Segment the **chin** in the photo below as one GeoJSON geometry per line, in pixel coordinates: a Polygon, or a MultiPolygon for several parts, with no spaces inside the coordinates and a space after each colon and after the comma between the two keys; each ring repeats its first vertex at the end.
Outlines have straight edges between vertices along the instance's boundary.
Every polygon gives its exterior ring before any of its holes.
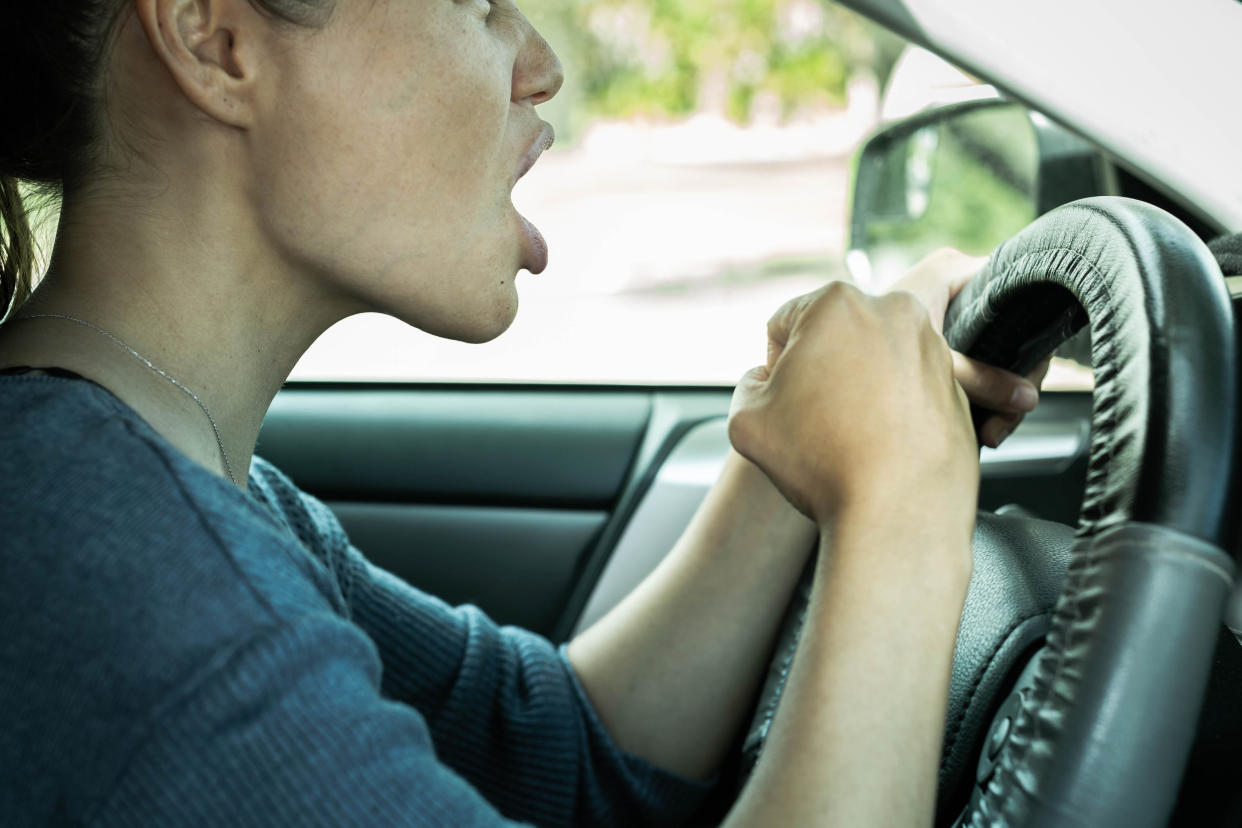
{"type": "Polygon", "coordinates": [[[480,318],[479,325],[468,330],[465,335],[453,337],[467,343],[480,344],[494,340],[509,329],[516,317],[518,309],[518,300],[515,292],[509,301],[495,308],[488,319],[480,318]]]}
{"type": "Polygon", "coordinates": [[[422,313],[389,313],[410,325],[438,337],[474,344],[484,343],[495,339],[508,330],[516,317],[519,306],[517,292],[512,286],[512,276],[505,283],[508,289],[500,291],[490,297],[488,302],[480,302],[470,307],[463,307],[457,313],[438,315],[430,320],[422,313]]]}

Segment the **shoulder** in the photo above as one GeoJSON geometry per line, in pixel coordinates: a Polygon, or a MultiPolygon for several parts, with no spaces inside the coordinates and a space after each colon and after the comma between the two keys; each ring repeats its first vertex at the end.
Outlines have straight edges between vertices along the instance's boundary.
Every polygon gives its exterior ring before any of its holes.
{"type": "Polygon", "coordinates": [[[0,486],[9,505],[0,519],[9,543],[37,546],[124,548],[138,554],[159,537],[165,546],[172,537],[196,546],[224,546],[230,541],[219,518],[225,513],[232,519],[245,510],[244,496],[230,497],[227,484],[194,465],[144,424],[136,414],[99,387],[85,381],[42,376],[6,377],[0,384],[0,420],[6,424],[0,435],[0,486]]]}
{"type": "Polygon", "coordinates": [[[250,472],[250,484],[262,498],[285,519],[299,539],[315,553],[329,554],[336,549],[346,547],[349,542],[346,533],[330,508],[317,498],[303,491],[283,472],[264,458],[256,455],[253,459],[250,472]]]}
{"type": "Polygon", "coordinates": [[[256,455],[253,459],[250,471],[250,485],[255,496],[263,500],[297,537],[311,555],[326,568],[343,596],[348,594],[351,583],[356,574],[358,556],[338,518],[324,502],[300,489],[287,475],[267,460],[256,455]]]}
{"type": "MultiPolygon", "coordinates": [[[[159,601],[180,591],[164,578],[192,584],[197,595],[230,584],[245,586],[262,568],[288,568],[291,552],[302,552],[295,537],[252,497],[189,461],[109,393],[86,382],[37,377],[15,390],[11,379],[0,385],[0,421],[10,424],[0,435],[0,493],[8,506],[0,516],[0,538],[5,546],[37,552],[9,562],[50,587],[72,570],[92,573],[92,594],[118,596],[149,588],[148,600],[159,601]]],[[[271,596],[250,588],[250,602],[258,614],[280,613],[271,596]]]]}
{"type": "Polygon", "coordinates": [[[4,756],[24,756],[30,785],[90,786],[82,774],[121,753],[139,725],[159,703],[169,700],[254,632],[308,618],[341,616],[329,574],[259,502],[182,457],[107,392],[79,381],[48,379],[18,383],[7,377],[0,385],[0,535],[0,687],[0,774],[26,772],[5,766],[4,756]]]}
{"type": "Polygon", "coordinates": [[[81,381],[34,379],[25,388],[14,389],[12,381],[0,383],[0,462],[0,545],[5,577],[0,584],[0,619],[19,624],[58,605],[71,610],[31,632],[78,629],[82,634],[111,634],[148,650],[167,638],[181,648],[197,634],[222,634],[315,611],[337,612],[326,574],[292,533],[254,498],[186,459],[109,393],[81,381]]]}

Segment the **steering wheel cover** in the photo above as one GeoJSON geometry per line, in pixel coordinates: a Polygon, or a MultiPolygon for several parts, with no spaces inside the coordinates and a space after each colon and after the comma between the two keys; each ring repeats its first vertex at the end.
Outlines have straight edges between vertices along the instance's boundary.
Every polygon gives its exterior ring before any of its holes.
{"type": "Polygon", "coordinates": [[[972,825],[1161,825],[1171,809],[1198,715],[1223,602],[1232,584],[1233,561],[1221,551],[1233,458],[1236,375],[1232,311],[1224,283],[1209,251],[1186,227],[1152,206],[1119,198],[1083,200],[1052,212],[1000,247],[950,311],[945,330],[950,344],[972,356],[1019,371],[1026,371],[1085,322],[1090,322],[1095,379],[1090,456],[1082,510],[1067,576],[1034,677],[1033,693],[1024,694],[1009,738],[984,789],[976,792],[961,822],[972,825]]]}
{"type": "Polygon", "coordinates": [[[1095,375],[1090,460],[1078,533],[1097,533],[1126,520],[1155,523],[1216,543],[1221,542],[1231,470],[1236,375],[1232,310],[1222,276],[1208,248],[1185,226],[1157,207],[1129,199],[1107,197],[1080,200],[1045,215],[994,251],[983,271],[959,294],[946,316],[945,336],[952,347],[985,362],[1025,373],[1089,319],[1095,375]]]}

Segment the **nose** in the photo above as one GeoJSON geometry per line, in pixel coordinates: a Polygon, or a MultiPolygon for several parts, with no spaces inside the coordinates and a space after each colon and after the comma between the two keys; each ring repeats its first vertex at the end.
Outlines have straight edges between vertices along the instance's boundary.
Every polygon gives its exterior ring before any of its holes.
{"type": "Polygon", "coordinates": [[[513,88],[513,102],[528,102],[535,105],[545,102],[555,96],[563,84],[564,74],[561,62],[551,47],[538,31],[524,17],[524,38],[514,67],[513,88]]]}

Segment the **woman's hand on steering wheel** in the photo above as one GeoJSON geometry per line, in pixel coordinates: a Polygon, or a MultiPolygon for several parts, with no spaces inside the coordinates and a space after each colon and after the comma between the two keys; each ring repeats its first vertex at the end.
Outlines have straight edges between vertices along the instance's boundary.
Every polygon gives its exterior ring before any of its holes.
{"type": "Polygon", "coordinates": [[[878,520],[890,520],[894,507],[942,517],[961,533],[961,547],[968,548],[979,473],[967,399],[953,376],[953,361],[948,346],[918,299],[906,291],[872,297],[845,283],[837,282],[786,303],[769,321],[767,363],[748,372],[736,386],[728,429],[734,448],[764,471],[789,502],[822,527],[835,521],[844,507],[878,520]]]}
{"type": "MultiPolygon", "coordinates": [[[[1050,365],[1050,358],[1045,360],[1026,377],[974,360],[954,350],[952,354],[955,377],[972,403],[995,414],[984,422],[979,436],[984,445],[994,448],[1000,445],[1022,421],[1024,415],[1035,408],[1039,398],[1039,390],[1050,365]]],[[[946,310],[950,302],[982,267],[987,258],[972,257],[951,248],[942,248],[927,256],[894,285],[891,291],[906,291],[914,294],[927,309],[936,329],[941,331],[946,310]]]]}

